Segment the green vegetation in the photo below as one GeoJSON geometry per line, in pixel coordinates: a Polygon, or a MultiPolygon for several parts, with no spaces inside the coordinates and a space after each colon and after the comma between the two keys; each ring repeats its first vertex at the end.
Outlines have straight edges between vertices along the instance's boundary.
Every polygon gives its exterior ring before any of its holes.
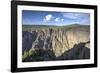
{"type": "Polygon", "coordinates": [[[24,55],[23,53],[22,57],[23,61],[25,58],[31,57],[29,56],[34,55],[32,54],[36,52],[34,50],[30,50],[28,51],[24,51],[24,55]]]}
{"type": "Polygon", "coordinates": [[[24,52],[24,53],[22,57],[23,57],[22,60],[23,62],[27,62],[40,61],[53,60],[56,58],[55,55],[52,50],[48,49],[48,50],[39,49],[31,50],[33,49],[30,50],[26,52],[24,52]]]}
{"type": "Polygon", "coordinates": [[[36,49],[34,50],[30,50],[26,52],[26,50],[24,53],[22,57],[24,58],[22,58],[23,62],[30,61],[43,61],[44,60],[43,55],[47,52],[45,51],[40,49],[36,49]]]}
{"type": "Polygon", "coordinates": [[[73,25],[68,25],[60,26],[48,25],[22,25],[22,30],[25,31],[30,31],[34,29],[34,30],[37,29],[50,29],[50,28],[54,29],[58,29],[67,30],[76,28],[80,29],[78,28],[82,28],[86,27],[87,28],[91,26],[89,25],[83,25],[75,24],[71,24],[73,25]]]}
{"type": "Polygon", "coordinates": [[[38,48],[38,50],[33,50],[25,51],[22,57],[23,62],[26,62],[27,60],[34,61],[34,60],[38,61],[42,61],[43,60],[41,56],[41,52],[38,48]]]}

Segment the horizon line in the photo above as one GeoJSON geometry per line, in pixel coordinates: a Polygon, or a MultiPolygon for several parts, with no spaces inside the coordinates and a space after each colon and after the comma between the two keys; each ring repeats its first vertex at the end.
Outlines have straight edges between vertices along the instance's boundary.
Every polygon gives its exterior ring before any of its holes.
{"type": "MultiPolygon", "coordinates": [[[[91,25],[89,24],[73,24],[61,25],[50,25],[44,24],[46,26],[63,26],[74,25],[91,25]]],[[[21,24],[24,25],[34,25],[32,26],[36,25],[39,26],[37,25],[41,26],[44,25],[42,24],[21,24]]]]}

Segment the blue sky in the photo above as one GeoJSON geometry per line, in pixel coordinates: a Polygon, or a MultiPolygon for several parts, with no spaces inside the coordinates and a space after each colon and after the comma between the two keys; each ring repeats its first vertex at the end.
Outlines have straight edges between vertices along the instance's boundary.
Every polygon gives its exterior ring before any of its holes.
{"type": "Polygon", "coordinates": [[[48,11],[50,12],[46,11],[35,11],[23,10],[22,13],[22,24],[25,25],[55,25],[60,26],[72,24],[76,24],[89,25],[90,23],[90,14],[88,13],[84,13],[70,12],[52,12],[48,11]]]}

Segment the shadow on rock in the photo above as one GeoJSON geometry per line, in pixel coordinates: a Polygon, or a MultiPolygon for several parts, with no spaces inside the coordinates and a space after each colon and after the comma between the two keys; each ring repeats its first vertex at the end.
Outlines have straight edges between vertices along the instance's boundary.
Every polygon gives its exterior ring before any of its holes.
{"type": "Polygon", "coordinates": [[[42,61],[50,61],[63,60],[73,60],[86,59],[90,59],[90,49],[84,46],[88,43],[91,43],[89,41],[84,43],[82,42],[78,44],[75,44],[74,47],[69,50],[64,52],[61,56],[57,57],[55,55],[54,51],[50,49],[45,49],[47,50],[41,49],[36,49],[31,56],[29,56],[22,61],[25,62],[29,62],[42,61]]]}
{"type": "Polygon", "coordinates": [[[23,31],[22,34],[22,50],[23,52],[26,51],[30,50],[32,46],[32,43],[36,40],[37,34],[37,33],[38,32],[34,31],[31,33],[27,31],[23,31]]]}
{"type": "Polygon", "coordinates": [[[49,50],[37,49],[36,49],[31,56],[28,57],[23,60],[23,62],[28,62],[41,61],[51,61],[56,59],[56,57],[53,51],[48,49],[49,50]]]}
{"type": "Polygon", "coordinates": [[[84,59],[90,59],[90,49],[84,46],[88,43],[90,43],[90,41],[84,43],[82,42],[78,44],[75,44],[74,47],[69,50],[64,52],[61,56],[57,57],[57,60],[71,60],[84,59]]]}

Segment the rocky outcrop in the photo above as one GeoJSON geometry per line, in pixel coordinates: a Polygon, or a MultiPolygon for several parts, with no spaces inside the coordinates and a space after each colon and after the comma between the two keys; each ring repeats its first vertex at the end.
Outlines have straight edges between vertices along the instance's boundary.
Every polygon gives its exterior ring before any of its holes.
{"type": "Polygon", "coordinates": [[[84,59],[89,59],[90,57],[90,49],[84,46],[88,43],[90,42],[88,41],[89,42],[82,43],[82,42],[78,44],[75,44],[74,47],[69,50],[64,52],[61,56],[57,57],[57,60],[71,60],[84,59]]]}
{"type": "MultiPolygon", "coordinates": [[[[52,53],[54,53],[56,57],[58,57],[63,56],[61,55],[68,51],[74,47],[75,47],[75,44],[78,44],[82,42],[82,43],[90,41],[90,31],[89,27],[85,27],[81,26],[79,27],[74,27],[69,29],[59,28],[44,28],[36,29],[32,29],[29,31],[24,31],[24,28],[23,31],[22,46],[23,52],[26,51],[39,49],[46,50],[50,50],[54,52],[52,53]]],[[[86,45],[85,43],[85,47],[90,48],[89,45],[91,43],[87,43],[86,45]]]]}

